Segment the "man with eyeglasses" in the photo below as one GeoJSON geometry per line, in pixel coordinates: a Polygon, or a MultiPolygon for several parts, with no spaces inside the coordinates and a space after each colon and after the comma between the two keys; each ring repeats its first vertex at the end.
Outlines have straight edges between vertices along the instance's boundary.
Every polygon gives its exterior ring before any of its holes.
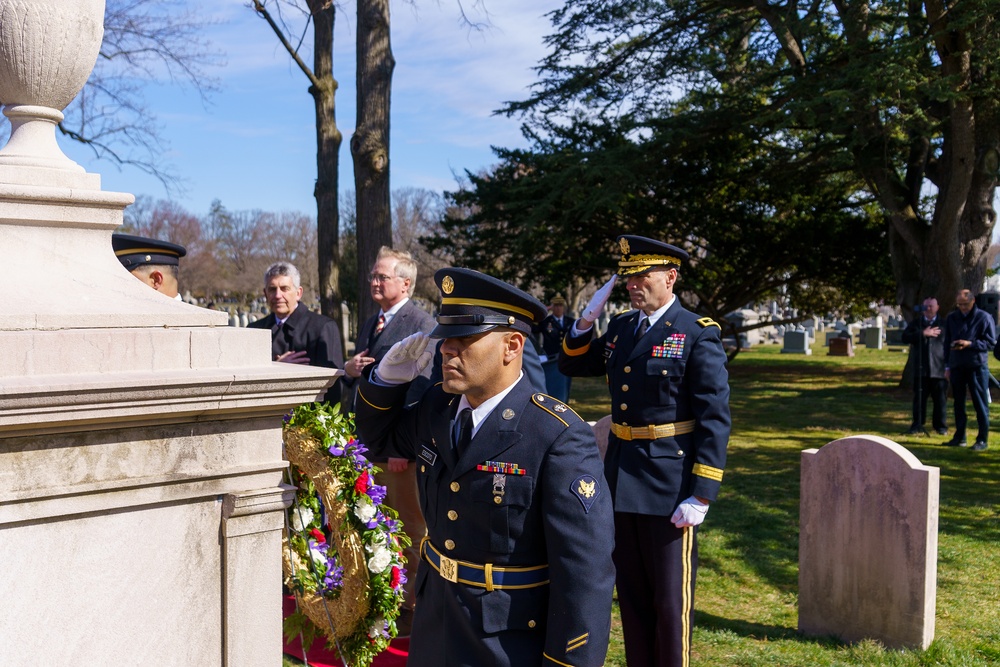
{"type": "MultiPolygon", "coordinates": [[[[339,328],[335,321],[323,315],[311,312],[300,303],[303,292],[299,270],[289,262],[276,262],[268,268],[264,277],[264,295],[271,314],[250,324],[248,328],[270,329],[272,338],[272,359],[276,361],[339,369],[343,368],[343,350],[339,328]]],[[[335,383],[328,391],[324,400],[338,400],[340,396],[340,387],[335,383]]]]}
{"type": "MultiPolygon", "coordinates": [[[[380,306],[380,312],[370,318],[360,327],[355,345],[357,353],[346,362],[342,396],[342,410],[346,413],[354,410],[358,379],[365,367],[381,360],[395,343],[415,333],[429,333],[436,324],[431,316],[410,299],[417,277],[417,266],[409,253],[382,246],[370,273],[370,291],[372,299],[380,306]]],[[[404,598],[397,624],[398,636],[409,636],[414,602],[415,571],[419,558],[419,543],[426,533],[426,526],[419,504],[415,463],[405,458],[369,456],[384,470],[377,475],[377,483],[387,488],[385,503],[397,511],[412,545],[406,552],[408,579],[404,586],[404,598]]],[[[430,366],[410,384],[406,397],[407,404],[417,401],[430,385],[430,366]]]]}
{"type": "Polygon", "coordinates": [[[959,292],[956,298],[956,310],[950,313],[944,323],[944,344],[946,357],[945,376],[952,385],[955,426],[954,436],[945,445],[963,447],[967,446],[966,435],[967,416],[965,406],[966,392],[970,394],[977,417],[978,433],[971,450],[982,451],[988,449],[989,417],[989,386],[988,355],[996,343],[995,325],[991,316],[976,306],[974,294],[968,289],[959,292]]]}

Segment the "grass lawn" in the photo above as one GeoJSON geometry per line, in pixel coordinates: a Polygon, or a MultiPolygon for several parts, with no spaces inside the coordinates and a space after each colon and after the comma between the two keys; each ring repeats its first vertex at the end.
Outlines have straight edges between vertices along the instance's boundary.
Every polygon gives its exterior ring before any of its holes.
{"type": "MultiPolygon", "coordinates": [[[[906,354],[857,348],[855,358],[828,357],[822,344],[813,346],[813,356],[782,355],[775,344],[741,353],[731,366],[733,429],[722,492],[700,532],[700,557],[692,667],[950,666],[969,667],[1000,664],[1000,439],[994,433],[990,450],[982,453],[939,446],[948,436],[903,436],[910,423],[911,390],[897,387],[906,354]],[[808,638],[797,635],[798,505],[800,452],[851,434],[874,434],[888,437],[908,448],[923,463],[941,468],[936,639],[928,651],[890,651],[870,640],[849,646],[830,638],[808,638]]],[[[608,413],[609,399],[603,378],[573,380],[571,405],[586,419],[595,420],[608,413]]],[[[616,612],[607,666],[626,665],[616,612]]],[[[1000,399],[990,407],[993,422],[1000,421],[1000,399]]],[[[991,360],[995,375],[1000,375],[1000,364],[991,360]]],[[[948,424],[954,426],[949,400],[948,424]]]]}

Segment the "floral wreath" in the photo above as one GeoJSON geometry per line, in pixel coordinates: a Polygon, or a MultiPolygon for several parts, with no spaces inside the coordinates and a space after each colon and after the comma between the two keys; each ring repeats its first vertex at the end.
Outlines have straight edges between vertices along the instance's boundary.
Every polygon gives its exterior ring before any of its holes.
{"type": "Polygon", "coordinates": [[[354,436],[353,416],[340,414],[339,405],[315,403],[299,406],[285,417],[284,440],[296,492],[285,529],[283,563],[286,586],[296,594],[297,610],[283,622],[286,637],[300,636],[306,650],[320,633],[352,665],[367,667],[397,634],[396,623],[406,580],[403,549],[411,544],[395,511],[382,504],[387,489],[374,483],[374,474],[381,471],[363,456],[367,450],[354,436]]]}

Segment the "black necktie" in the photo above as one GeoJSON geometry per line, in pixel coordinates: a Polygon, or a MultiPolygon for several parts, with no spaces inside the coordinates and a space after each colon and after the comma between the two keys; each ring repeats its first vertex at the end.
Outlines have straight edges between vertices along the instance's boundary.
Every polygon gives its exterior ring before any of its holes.
{"type": "Polygon", "coordinates": [[[467,449],[472,437],[473,426],[472,419],[472,408],[465,408],[460,413],[458,417],[458,434],[455,447],[456,453],[460,456],[467,449]]]}
{"type": "Polygon", "coordinates": [[[649,325],[649,317],[642,317],[636,330],[634,338],[634,342],[638,342],[648,329],[649,325]]]}
{"type": "Polygon", "coordinates": [[[289,348],[288,343],[284,334],[284,322],[279,323],[276,317],[275,322],[271,329],[272,335],[272,352],[275,358],[288,351],[289,348]]]}

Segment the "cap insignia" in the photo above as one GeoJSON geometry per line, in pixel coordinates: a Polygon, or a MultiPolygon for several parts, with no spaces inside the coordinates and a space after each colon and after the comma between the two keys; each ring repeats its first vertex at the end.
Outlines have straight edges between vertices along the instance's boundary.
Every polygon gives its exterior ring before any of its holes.
{"type": "Polygon", "coordinates": [[[451,294],[454,290],[455,285],[453,279],[449,276],[445,276],[442,281],[441,288],[444,294],[451,294]]]}
{"type": "Polygon", "coordinates": [[[625,238],[621,238],[619,242],[622,254],[629,254],[630,250],[630,246],[628,240],[625,238]]]}

